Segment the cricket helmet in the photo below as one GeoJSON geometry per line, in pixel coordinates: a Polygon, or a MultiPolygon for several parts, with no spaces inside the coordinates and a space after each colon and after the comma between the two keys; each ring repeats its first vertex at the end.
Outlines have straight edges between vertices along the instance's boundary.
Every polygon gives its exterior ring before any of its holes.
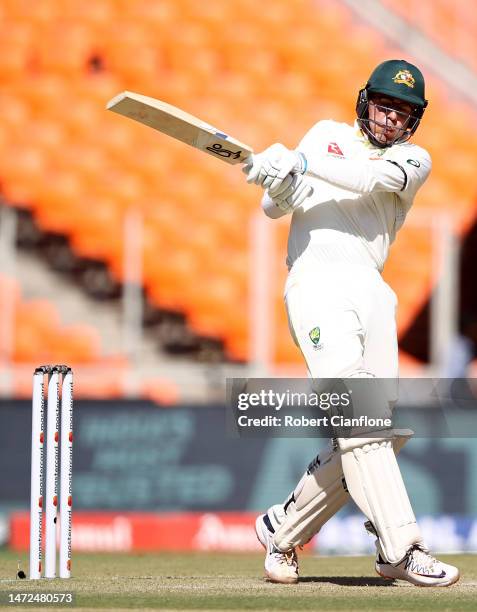
{"type": "Polygon", "coordinates": [[[370,76],[365,86],[359,91],[356,106],[357,119],[360,127],[366,134],[372,143],[381,148],[404,142],[408,140],[416,130],[427,106],[428,102],[425,98],[425,82],[422,72],[414,65],[404,60],[387,60],[376,67],[370,76]],[[377,140],[370,126],[372,122],[369,118],[369,104],[370,94],[380,94],[405,101],[412,106],[411,114],[407,127],[391,142],[381,142],[377,140]]]}

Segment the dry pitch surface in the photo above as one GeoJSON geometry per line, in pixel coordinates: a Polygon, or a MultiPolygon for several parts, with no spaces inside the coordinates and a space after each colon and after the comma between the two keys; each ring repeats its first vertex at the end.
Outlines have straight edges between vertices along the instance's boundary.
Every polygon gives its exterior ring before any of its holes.
{"type": "MultiPolygon", "coordinates": [[[[373,561],[370,557],[340,557],[318,558],[303,556],[301,562],[301,582],[297,585],[277,585],[266,582],[262,577],[262,555],[205,554],[109,555],[75,555],[74,560],[74,577],[68,581],[60,580],[39,581],[15,580],[18,556],[6,551],[0,551],[0,606],[17,610],[36,609],[32,606],[8,606],[7,592],[62,592],[69,590],[75,593],[75,611],[94,608],[113,609],[129,608],[173,610],[376,610],[389,612],[395,610],[415,611],[426,610],[438,611],[477,610],[477,555],[444,555],[442,559],[461,567],[461,581],[446,589],[413,587],[407,583],[387,581],[374,574],[373,561]]],[[[22,567],[27,572],[27,555],[21,555],[22,567]]],[[[56,608],[42,606],[43,610],[56,608]]]]}

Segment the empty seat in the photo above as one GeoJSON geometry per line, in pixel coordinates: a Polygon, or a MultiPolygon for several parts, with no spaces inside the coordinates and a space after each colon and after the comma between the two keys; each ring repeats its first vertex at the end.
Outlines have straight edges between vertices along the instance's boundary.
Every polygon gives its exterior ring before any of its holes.
{"type": "Polygon", "coordinates": [[[98,331],[86,324],[77,323],[73,325],[63,326],[58,329],[53,333],[49,335],[48,342],[51,353],[57,362],[72,364],[89,363],[93,362],[99,358],[101,353],[101,344],[98,331]]]}
{"type": "Polygon", "coordinates": [[[89,63],[97,51],[96,43],[93,36],[93,32],[85,25],[72,21],[62,20],[52,22],[45,27],[41,38],[36,45],[36,56],[38,69],[46,73],[53,73],[62,75],[65,79],[69,79],[72,73],[85,73],[91,68],[89,63]]]}

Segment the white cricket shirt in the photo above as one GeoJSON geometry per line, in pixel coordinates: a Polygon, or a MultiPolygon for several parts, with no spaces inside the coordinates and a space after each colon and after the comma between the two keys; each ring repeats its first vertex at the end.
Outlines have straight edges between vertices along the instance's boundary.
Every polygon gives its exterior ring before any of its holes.
{"type": "MultiPolygon", "coordinates": [[[[291,271],[291,275],[316,271],[316,264],[337,263],[348,263],[369,266],[381,271],[388,256],[389,248],[402,224],[418,190],[427,178],[431,168],[431,157],[423,148],[411,143],[397,144],[384,149],[377,148],[370,143],[357,124],[353,126],[325,119],[313,126],[301,141],[297,149],[304,154],[308,162],[306,174],[314,189],[313,193],[292,215],[288,244],[287,264],[291,271]]],[[[265,213],[272,217],[282,216],[265,193],[262,203],[265,213]]]]}

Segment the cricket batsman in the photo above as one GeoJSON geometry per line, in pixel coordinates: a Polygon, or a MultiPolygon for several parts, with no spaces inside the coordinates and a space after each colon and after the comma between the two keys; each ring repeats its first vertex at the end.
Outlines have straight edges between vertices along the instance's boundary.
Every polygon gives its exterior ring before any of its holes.
{"type": "MultiPolygon", "coordinates": [[[[398,350],[395,311],[397,303],[396,295],[381,277],[390,246],[404,221],[416,194],[427,178],[431,168],[431,158],[424,149],[410,142],[422,119],[426,106],[424,77],[417,67],[403,60],[388,60],[377,66],[357,96],[355,125],[321,120],[306,133],[295,151],[277,143],[254,156],[244,168],[248,182],[260,185],[265,191],[261,204],[266,215],[274,219],[291,214],[287,262],[289,272],[285,289],[285,300],[291,333],[305,360],[311,379],[342,378],[398,379],[398,350]]],[[[271,582],[294,583],[299,579],[296,547],[306,544],[335,513],[351,498],[367,518],[366,528],[376,536],[376,571],[385,578],[402,579],[419,586],[447,586],[456,582],[460,576],[457,568],[439,561],[429,554],[414,515],[395,455],[406,441],[406,436],[377,431],[370,437],[336,438],[327,450],[314,459],[285,503],[273,505],[256,522],[257,537],[266,550],[265,571],[271,582]]]]}

